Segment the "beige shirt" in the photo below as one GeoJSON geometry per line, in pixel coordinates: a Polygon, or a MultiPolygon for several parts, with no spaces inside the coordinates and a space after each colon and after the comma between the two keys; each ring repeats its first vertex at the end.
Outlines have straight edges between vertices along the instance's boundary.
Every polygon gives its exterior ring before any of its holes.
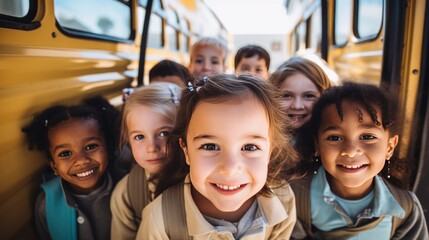
{"type": "MultiPolygon", "coordinates": [[[[275,195],[271,197],[259,196],[257,198],[259,207],[265,217],[267,223],[261,231],[244,236],[242,239],[250,240],[273,239],[289,239],[296,220],[295,197],[289,185],[287,185],[281,189],[275,190],[279,197],[275,195]]],[[[213,226],[209,224],[200,212],[192,198],[189,176],[185,178],[184,193],[184,199],[188,230],[189,235],[195,240],[210,239],[234,239],[230,232],[217,232],[213,226]]],[[[162,211],[162,194],[143,209],[142,221],[138,231],[136,239],[147,240],[169,239],[165,231],[164,221],[162,211]]]]}

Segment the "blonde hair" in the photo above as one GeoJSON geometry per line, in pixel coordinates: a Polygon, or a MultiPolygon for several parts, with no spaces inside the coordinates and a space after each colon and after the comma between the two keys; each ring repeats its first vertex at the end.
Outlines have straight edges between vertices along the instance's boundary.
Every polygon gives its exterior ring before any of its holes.
{"type": "Polygon", "coordinates": [[[176,120],[176,116],[181,92],[181,87],[177,85],[172,83],[162,82],[154,83],[149,85],[138,88],[126,99],[123,110],[121,125],[121,129],[120,146],[124,146],[124,144],[128,143],[128,134],[127,118],[131,110],[136,106],[146,106],[159,113],[166,117],[171,124],[174,125],[176,120]]]}
{"type": "Polygon", "coordinates": [[[194,43],[191,48],[190,61],[191,62],[195,57],[195,53],[197,49],[204,47],[212,47],[222,52],[223,58],[223,64],[227,63],[226,62],[227,57],[228,53],[228,49],[226,43],[219,39],[210,37],[203,37],[194,43]]]}
{"type": "Polygon", "coordinates": [[[271,74],[269,81],[275,86],[279,89],[282,84],[287,78],[296,74],[300,73],[307,77],[317,88],[320,94],[332,86],[332,84],[329,78],[323,69],[316,63],[311,60],[301,57],[293,57],[288,60],[279,66],[276,71],[271,74]]]}

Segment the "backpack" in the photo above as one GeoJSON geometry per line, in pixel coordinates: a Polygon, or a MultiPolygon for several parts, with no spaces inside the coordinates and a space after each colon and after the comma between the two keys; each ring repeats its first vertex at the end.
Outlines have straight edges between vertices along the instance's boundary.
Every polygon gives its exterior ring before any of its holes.
{"type": "MultiPolygon", "coordinates": [[[[311,222],[310,203],[309,192],[310,192],[312,176],[308,176],[302,179],[291,181],[290,184],[294,192],[296,200],[297,217],[301,222],[307,234],[313,239],[317,236],[321,236],[326,239],[340,239],[349,238],[363,231],[371,229],[377,226],[383,219],[383,217],[378,218],[371,222],[359,227],[352,228],[346,227],[333,230],[329,232],[323,232],[313,228],[311,222]]],[[[397,228],[405,222],[413,209],[414,203],[412,198],[408,191],[395,187],[390,183],[383,179],[385,183],[394,197],[405,211],[405,218],[393,217],[392,224],[391,237],[393,236],[397,228]]]]}
{"type": "Polygon", "coordinates": [[[147,186],[147,181],[146,177],[145,170],[137,164],[131,169],[128,179],[128,195],[130,200],[131,206],[134,212],[134,219],[138,226],[140,224],[142,217],[142,211],[145,206],[149,204],[152,200],[151,192],[147,186]]]}
{"type": "MultiPolygon", "coordinates": [[[[186,214],[184,208],[183,181],[165,190],[162,196],[162,201],[163,217],[165,221],[165,230],[170,239],[191,239],[188,235],[186,220],[186,214]],[[182,225],[176,223],[186,223],[182,225]]],[[[137,165],[135,165],[131,170],[128,179],[128,193],[133,211],[134,211],[134,216],[135,222],[139,225],[142,219],[142,212],[145,206],[151,202],[151,193],[147,187],[147,181],[144,169],[137,165]],[[141,189],[147,190],[142,192],[141,189]]]]}
{"type": "Polygon", "coordinates": [[[61,177],[56,177],[46,182],[43,182],[41,185],[45,193],[46,208],[45,209],[46,215],[46,219],[48,227],[49,233],[52,239],[57,240],[63,239],[68,240],[77,240],[77,235],[76,210],[73,208],[67,205],[65,193],[63,191],[61,185],[61,177]]]}
{"type": "MultiPolygon", "coordinates": [[[[191,240],[191,238],[188,234],[188,230],[187,226],[186,215],[184,204],[184,182],[181,182],[168,188],[163,192],[162,197],[162,209],[164,222],[165,226],[165,230],[167,234],[171,240],[191,240]]],[[[273,189],[273,194],[279,197],[280,200],[284,206],[288,207],[288,202],[281,197],[284,193],[281,188],[273,189]]]]}

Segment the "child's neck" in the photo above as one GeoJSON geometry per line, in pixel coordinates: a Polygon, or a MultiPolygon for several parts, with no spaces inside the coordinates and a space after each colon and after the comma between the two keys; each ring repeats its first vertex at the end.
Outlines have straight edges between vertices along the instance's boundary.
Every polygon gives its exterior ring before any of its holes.
{"type": "Polygon", "coordinates": [[[374,178],[372,178],[372,180],[365,183],[361,186],[357,187],[347,187],[343,185],[337,181],[334,180],[333,177],[328,174],[326,176],[331,190],[333,193],[341,198],[348,200],[356,200],[361,199],[370,193],[374,187],[374,178]]]}
{"type": "Polygon", "coordinates": [[[218,219],[222,219],[231,222],[237,222],[241,219],[251,206],[255,199],[255,196],[247,200],[240,208],[235,211],[231,212],[224,212],[217,209],[215,205],[209,200],[200,193],[192,186],[191,191],[192,197],[199,210],[203,215],[218,219]]]}

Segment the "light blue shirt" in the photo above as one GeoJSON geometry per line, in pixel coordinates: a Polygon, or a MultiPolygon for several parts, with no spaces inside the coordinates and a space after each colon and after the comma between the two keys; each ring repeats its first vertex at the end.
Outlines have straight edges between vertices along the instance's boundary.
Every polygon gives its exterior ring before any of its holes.
{"type": "Polygon", "coordinates": [[[344,200],[335,195],[331,190],[326,178],[326,173],[322,166],[320,167],[317,174],[312,178],[310,198],[311,196],[311,221],[315,227],[322,231],[330,231],[334,229],[345,227],[355,227],[360,225],[369,219],[380,217],[384,217],[382,221],[374,228],[356,235],[349,239],[374,239],[381,240],[390,238],[392,223],[392,216],[396,216],[402,218],[405,216],[405,212],[394,198],[381,177],[375,175],[374,182],[374,188],[372,192],[361,199],[355,200],[344,200]]]}

